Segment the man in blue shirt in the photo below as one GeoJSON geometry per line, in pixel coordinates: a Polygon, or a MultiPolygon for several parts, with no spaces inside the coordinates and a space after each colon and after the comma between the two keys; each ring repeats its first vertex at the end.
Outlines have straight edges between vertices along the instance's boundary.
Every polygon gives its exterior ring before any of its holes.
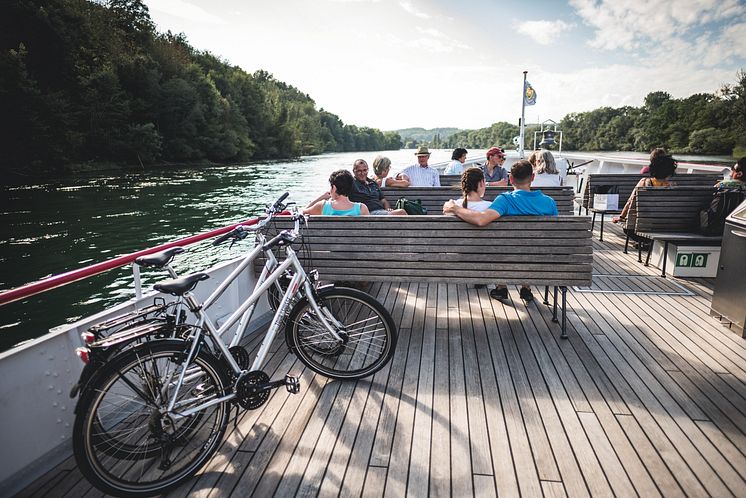
{"type": "MultiPolygon", "coordinates": [[[[445,203],[442,212],[453,214],[467,222],[479,226],[484,226],[496,220],[502,216],[525,216],[558,215],[556,203],[552,198],[547,196],[540,191],[530,191],[530,185],[534,178],[532,165],[526,159],[517,162],[511,167],[510,180],[515,189],[511,192],[506,192],[498,196],[487,210],[480,212],[471,210],[460,206],[452,200],[445,203]]],[[[489,293],[492,298],[502,300],[508,297],[507,286],[499,285],[489,293]]],[[[520,292],[520,297],[526,301],[534,300],[529,286],[524,285],[520,292]]]]}

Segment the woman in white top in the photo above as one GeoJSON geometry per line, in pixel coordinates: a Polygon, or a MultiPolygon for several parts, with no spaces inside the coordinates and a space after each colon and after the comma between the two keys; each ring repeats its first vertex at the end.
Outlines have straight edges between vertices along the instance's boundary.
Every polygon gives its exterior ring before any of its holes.
{"type": "Polygon", "coordinates": [[[484,211],[491,206],[492,202],[488,201],[482,199],[485,194],[486,188],[486,184],[483,172],[481,168],[472,167],[465,170],[462,175],[461,180],[461,188],[464,198],[452,200],[463,207],[471,210],[480,212],[484,211]]]}
{"type": "Polygon", "coordinates": [[[389,176],[391,168],[391,161],[389,158],[378,155],[373,162],[373,167],[375,176],[374,179],[380,187],[398,187],[402,188],[410,186],[409,176],[400,173],[394,176],[389,176]]]}
{"type": "Polygon", "coordinates": [[[447,166],[444,172],[445,175],[459,175],[463,173],[463,165],[465,162],[468,151],[463,148],[455,148],[452,154],[452,159],[451,163],[447,166]]]}
{"type": "Polygon", "coordinates": [[[531,187],[539,187],[562,186],[563,180],[556,166],[555,160],[552,154],[549,150],[543,150],[536,152],[535,177],[531,184],[531,187]]]}

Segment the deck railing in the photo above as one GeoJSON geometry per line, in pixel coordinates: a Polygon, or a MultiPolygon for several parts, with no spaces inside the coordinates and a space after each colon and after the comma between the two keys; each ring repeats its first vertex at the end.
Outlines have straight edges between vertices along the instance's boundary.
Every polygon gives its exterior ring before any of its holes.
{"type": "Polygon", "coordinates": [[[139,273],[134,262],[138,257],[157,252],[176,246],[187,246],[228,232],[239,225],[252,225],[258,223],[258,218],[253,218],[248,220],[160,245],[117,257],[112,259],[22,285],[12,289],[0,292],[0,306],[28,297],[77,281],[82,280],[107,271],[127,265],[132,263],[135,282],[135,293],[138,298],[141,294],[139,279],[139,273]]]}

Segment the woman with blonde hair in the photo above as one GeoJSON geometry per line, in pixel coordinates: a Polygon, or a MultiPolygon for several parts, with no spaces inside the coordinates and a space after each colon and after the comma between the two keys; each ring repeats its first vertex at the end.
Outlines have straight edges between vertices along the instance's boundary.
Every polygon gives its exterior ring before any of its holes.
{"type": "Polygon", "coordinates": [[[541,150],[536,153],[535,177],[531,184],[531,187],[541,187],[560,186],[563,184],[563,180],[556,166],[556,163],[553,154],[548,150],[541,150]]]}
{"type": "Polygon", "coordinates": [[[374,179],[380,187],[398,187],[402,188],[410,186],[409,178],[401,173],[394,176],[389,176],[391,165],[391,160],[387,157],[378,155],[373,161],[374,179]]]}

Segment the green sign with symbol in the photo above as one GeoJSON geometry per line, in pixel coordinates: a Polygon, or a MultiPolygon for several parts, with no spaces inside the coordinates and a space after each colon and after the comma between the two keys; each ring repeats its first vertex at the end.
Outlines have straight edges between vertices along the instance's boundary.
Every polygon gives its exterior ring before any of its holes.
{"type": "Polygon", "coordinates": [[[707,266],[707,264],[709,253],[677,253],[676,266],[679,267],[686,267],[703,268],[707,266]]]}

